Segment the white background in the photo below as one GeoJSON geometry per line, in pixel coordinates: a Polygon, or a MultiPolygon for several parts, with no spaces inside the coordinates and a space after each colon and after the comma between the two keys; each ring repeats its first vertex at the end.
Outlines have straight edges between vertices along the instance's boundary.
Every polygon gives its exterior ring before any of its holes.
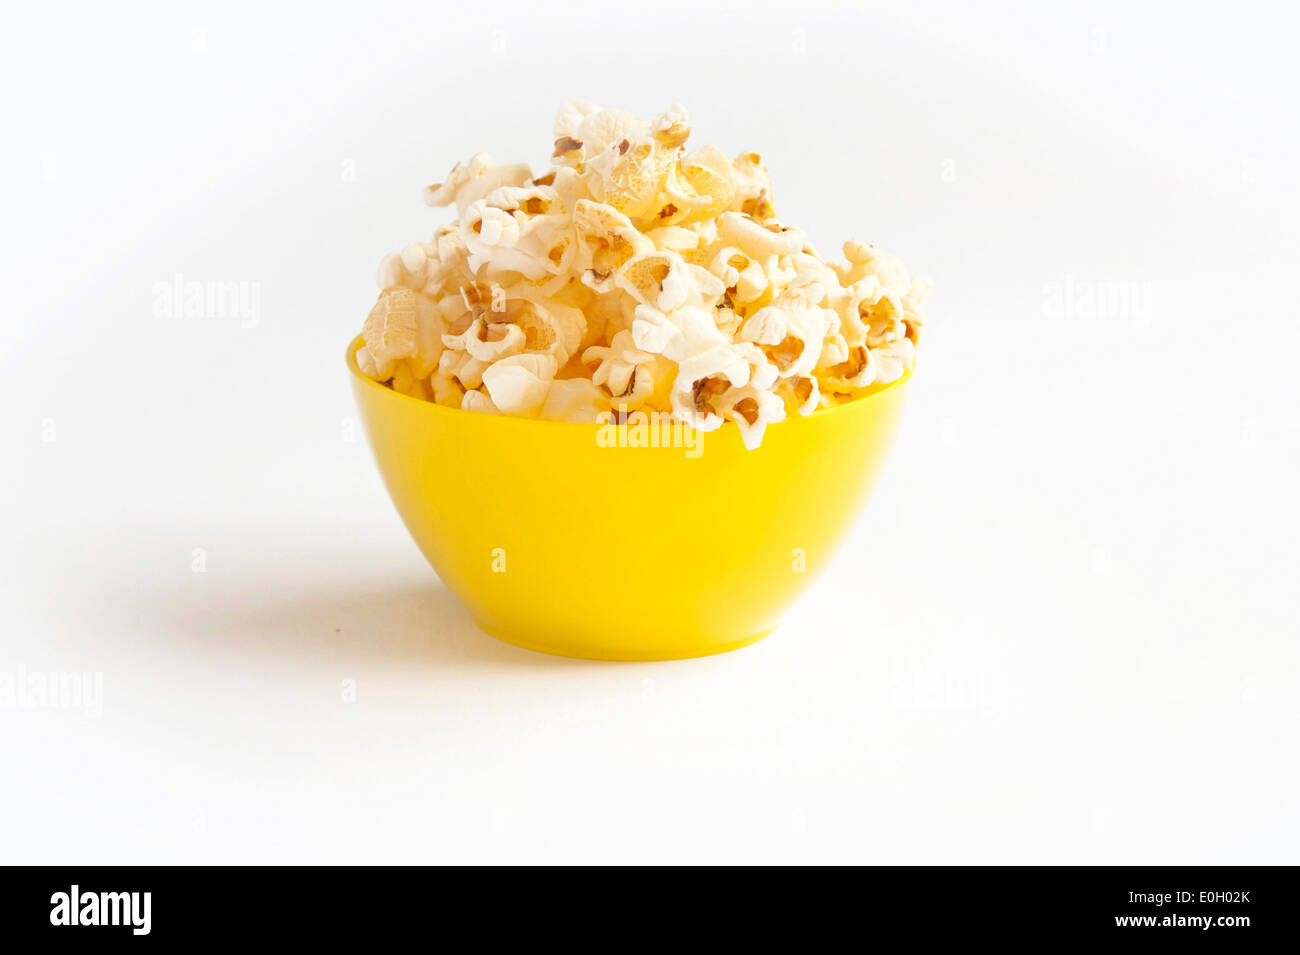
{"type": "Polygon", "coordinates": [[[376,5],[22,6],[7,13],[0,63],[6,93],[0,411],[4,437],[1,672],[102,672],[103,710],[0,708],[2,862],[729,861],[1243,863],[1298,862],[1297,383],[1297,85],[1293,16],[1280,4],[759,4],[425,3],[376,5]],[[844,552],[778,635],[749,649],[707,660],[631,665],[550,659],[480,634],[407,539],[357,429],[341,355],[372,302],[377,261],[439,222],[419,192],[474,150],[545,163],[554,108],[575,96],[652,115],[678,100],[691,109],[696,141],[765,155],[781,213],[828,255],[850,234],[883,245],[935,280],[930,325],[902,435],[877,493],[844,552]],[[156,284],[244,282],[259,295],[256,317],[155,315],[156,284]],[[357,702],[342,703],[342,680],[356,680],[357,702]]]}

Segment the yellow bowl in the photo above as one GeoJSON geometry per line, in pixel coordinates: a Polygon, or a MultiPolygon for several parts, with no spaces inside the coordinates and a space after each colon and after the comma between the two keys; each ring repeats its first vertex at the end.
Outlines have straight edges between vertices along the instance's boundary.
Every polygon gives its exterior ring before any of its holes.
{"type": "Polygon", "coordinates": [[[859,400],[770,426],[758,450],[744,448],[738,429],[729,424],[712,433],[653,428],[636,418],[625,428],[496,416],[447,408],[398,393],[362,375],[355,364],[358,337],[346,355],[360,416],[385,484],[410,533],[443,582],[460,598],[483,631],[515,645],[562,656],[610,660],[659,660],[707,655],[745,646],[769,634],[832,556],[864,503],[883,465],[901,417],[907,379],[870,391],[859,400]]]}

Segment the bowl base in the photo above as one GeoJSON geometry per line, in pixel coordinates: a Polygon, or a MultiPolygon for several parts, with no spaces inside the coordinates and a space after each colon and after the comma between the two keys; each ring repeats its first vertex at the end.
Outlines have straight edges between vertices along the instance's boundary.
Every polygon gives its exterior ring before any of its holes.
{"type": "Polygon", "coordinates": [[[607,650],[595,650],[568,643],[552,643],[535,641],[528,638],[509,634],[475,620],[475,624],[487,634],[503,642],[531,651],[564,658],[621,662],[648,662],[695,658],[720,654],[748,646],[761,640],[773,633],[779,627],[772,627],[751,636],[730,642],[713,644],[702,644],[696,647],[666,649],[662,651],[642,651],[622,652],[615,648],[607,650]]]}

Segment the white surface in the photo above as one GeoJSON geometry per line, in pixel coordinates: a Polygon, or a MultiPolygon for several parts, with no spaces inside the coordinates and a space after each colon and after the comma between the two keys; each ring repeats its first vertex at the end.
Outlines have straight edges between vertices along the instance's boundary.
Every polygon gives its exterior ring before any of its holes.
{"type": "Polygon", "coordinates": [[[264,4],[197,11],[22,8],[1,40],[9,137],[0,165],[8,185],[0,408],[5,437],[1,672],[103,672],[103,711],[0,709],[4,862],[447,861],[1297,862],[1297,699],[1297,231],[1296,26],[1276,4],[1192,10],[1160,4],[847,6],[803,2],[724,6],[473,5],[422,3],[299,13],[264,4]],[[652,113],[679,99],[691,109],[698,141],[765,154],[783,215],[828,253],[850,234],[880,243],[935,280],[931,325],[903,434],[878,493],[835,567],[777,636],[739,653],[684,663],[609,665],[534,656],[481,635],[428,569],[393,513],[354,421],[341,354],[369,306],[380,255],[433,230],[419,190],[475,149],[543,162],[553,108],[572,95],[652,113]],[[154,317],[154,285],[184,280],[257,283],[258,319],[154,317]],[[1107,288],[1133,294],[1108,306],[1086,300],[1107,288]],[[357,703],[341,703],[342,680],[356,680],[357,703]]]}

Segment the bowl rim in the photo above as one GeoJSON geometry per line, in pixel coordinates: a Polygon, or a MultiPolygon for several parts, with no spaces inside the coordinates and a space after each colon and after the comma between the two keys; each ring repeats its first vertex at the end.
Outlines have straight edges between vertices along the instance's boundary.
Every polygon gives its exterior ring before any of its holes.
{"type": "MultiPolygon", "coordinates": [[[[428,409],[426,413],[459,416],[471,415],[486,421],[513,421],[532,426],[565,427],[573,429],[598,429],[606,426],[596,423],[588,423],[524,417],[516,415],[499,414],[495,415],[449,407],[433,402],[401,393],[361,372],[355,358],[357,352],[364,343],[362,336],[358,334],[353,338],[348,346],[345,357],[348,368],[352,375],[366,386],[383,392],[390,396],[428,409]]],[[[864,392],[850,400],[829,408],[820,408],[807,415],[796,416],[794,420],[824,419],[833,415],[846,413],[876,397],[901,386],[910,380],[915,368],[915,363],[913,368],[906,371],[901,377],[890,383],[872,386],[864,392]]],[[[735,425],[731,422],[725,422],[724,426],[735,425]]],[[[786,421],[773,424],[778,427],[786,421]]]]}

